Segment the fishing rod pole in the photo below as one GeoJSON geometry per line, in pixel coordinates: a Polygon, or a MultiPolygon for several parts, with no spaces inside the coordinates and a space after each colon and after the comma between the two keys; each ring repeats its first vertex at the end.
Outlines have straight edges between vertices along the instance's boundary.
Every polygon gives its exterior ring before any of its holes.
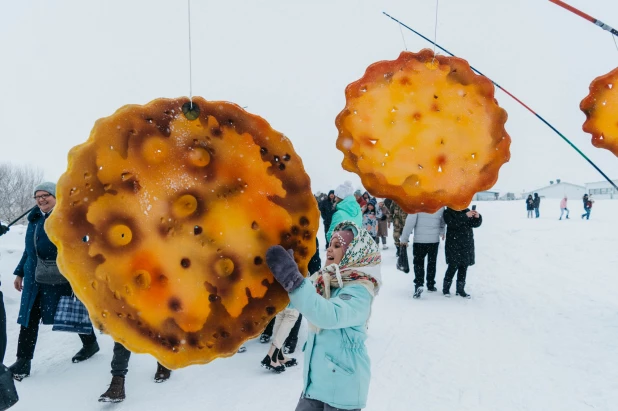
{"type": "Polygon", "coordinates": [[[29,213],[35,208],[38,206],[33,206],[33,207],[29,209],[21,215],[18,217],[13,221],[9,223],[7,227],[9,227],[13,225],[18,222],[18,221],[29,213]]]}
{"type": "Polygon", "coordinates": [[[618,37],[618,30],[615,29],[603,22],[579,10],[574,7],[567,4],[560,0],[548,0],[551,2],[579,16],[589,21],[598,26],[604,30],[608,31],[614,35],[618,37]]]}
{"type": "Polygon", "coordinates": [[[8,228],[15,224],[16,223],[27,214],[31,212],[37,206],[33,206],[33,207],[29,209],[6,226],[0,224],[0,236],[8,232],[8,228]]]}
{"type": "MultiPolygon", "coordinates": [[[[564,135],[551,124],[518,98],[487,76],[475,68],[470,66],[471,69],[480,75],[487,78],[489,80],[498,88],[528,110],[563,139],[567,143],[583,158],[594,168],[618,191],[618,186],[591,160],[573,143],[564,135]]],[[[385,12],[382,13],[402,26],[421,37],[432,44],[451,56],[455,58],[455,55],[438,44],[405,24],[394,17],[385,12]]]]}

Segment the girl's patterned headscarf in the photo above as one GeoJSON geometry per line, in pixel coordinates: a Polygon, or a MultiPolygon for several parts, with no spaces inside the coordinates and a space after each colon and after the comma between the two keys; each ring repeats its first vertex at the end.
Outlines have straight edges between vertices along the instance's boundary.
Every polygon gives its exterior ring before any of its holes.
{"type": "Polygon", "coordinates": [[[353,239],[349,245],[340,263],[327,266],[312,276],[317,292],[325,298],[329,300],[331,294],[330,290],[334,287],[342,288],[351,284],[360,284],[366,287],[372,296],[377,295],[381,284],[381,255],[377,244],[366,230],[357,226],[356,224],[350,221],[344,221],[336,226],[334,231],[350,230],[355,234],[353,239]]]}

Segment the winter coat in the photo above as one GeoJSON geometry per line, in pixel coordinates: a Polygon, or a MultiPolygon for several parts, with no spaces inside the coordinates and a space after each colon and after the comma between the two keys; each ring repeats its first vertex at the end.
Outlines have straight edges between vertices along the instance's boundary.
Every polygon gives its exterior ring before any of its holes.
{"type": "Polygon", "coordinates": [[[444,212],[444,220],[447,225],[446,242],[445,248],[446,262],[449,265],[464,266],[471,266],[475,264],[475,251],[473,229],[481,226],[482,222],[482,217],[476,218],[470,218],[465,214],[471,210],[456,211],[448,208],[444,212]]]}
{"type": "Polygon", "coordinates": [[[309,274],[313,274],[315,272],[319,271],[322,266],[319,251],[320,251],[319,244],[317,237],[316,238],[316,251],[311,259],[308,264],[308,270],[309,274]]]}
{"type": "Polygon", "coordinates": [[[324,223],[324,227],[327,229],[331,226],[332,218],[335,212],[335,205],[333,201],[328,197],[327,197],[319,203],[319,209],[324,223]]]}
{"type": "Polygon", "coordinates": [[[560,203],[560,208],[562,209],[566,209],[567,207],[567,199],[565,198],[563,198],[560,203]]]}
{"type": "Polygon", "coordinates": [[[414,234],[413,243],[439,243],[440,239],[445,233],[444,209],[440,209],[435,213],[431,214],[427,213],[408,214],[406,219],[404,228],[399,242],[408,243],[410,235],[414,234]]]}
{"type": "Polygon", "coordinates": [[[378,232],[378,224],[379,220],[382,216],[381,210],[375,208],[373,212],[369,211],[365,211],[363,214],[363,227],[369,232],[372,237],[376,237],[378,232]]]}
{"type": "Polygon", "coordinates": [[[541,198],[537,195],[535,195],[533,199],[533,204],[535,209],[538,208],[540,208],[541,198]]]}
{"type": "Polygon", "coordinates": [[[44,229],[45,218],[37,206],[27,217],[29,222],[25,238],[25,249],[21,259],[13,274],[23,278],[23,287],[19,312],[17,322],[24,327],[28,325],[29,317],[37,295],[40,295],[43,324],[53,324],[54,316],[60,297],[64,295],[69,296],[73,293],[71,287],[68,283],[56,285],[41,284],[35,281],[35,271],[37,263],[36,248],[40,258],[44,260],[55,260],[57,256],[57,248],[49,239],[44,229]],[[37,241],[35,250],[34,240],[37,241]],[[35,240],[35,230],[37,235],[35,240]]]}
{"type": "Polygon", "coordinates": [[[351,221],[362,227],[363,219],[361,210],[354,196],[348,196],[336,205],[336,211],[333,216],[327,235],[327,240],[329,243],[334,229],[338,224],[344,221],[351,221]]]}
{"type": "Polygon", "coordinates": [[[532,198],[528,198],[526,201],[526,208],[529,212],[530,211],[534,210],[534,200],[532,198]]]}
{"type": "Polygon", "coordinates": [[[372,296],[363,285],[353,284],[340,288],[332,288],[330,299],[322,298],[309,280],[305,279],[299,288],[289,294],[292,306],[305,316],[307,320],[321,330],[317,333],[310,331],[303,349],[305,358],[303,392],[305,397],[321,401],[333,407],[344,409],[358,409],[365,408],[371,375],[369,357],[365,345],[366,335],[366,324],[370,316],[372,296]]]}
{"type": "Polygon", "coordinates": [[[387,237],[388,235],[388,224],[390,216],[390,213],[387,207],[383,205],[382,207],[379,207],[380,212],[382,213],[382,217],[379,218],[378,223],[378,229],[377,236],[380,237],[387,237]]]}

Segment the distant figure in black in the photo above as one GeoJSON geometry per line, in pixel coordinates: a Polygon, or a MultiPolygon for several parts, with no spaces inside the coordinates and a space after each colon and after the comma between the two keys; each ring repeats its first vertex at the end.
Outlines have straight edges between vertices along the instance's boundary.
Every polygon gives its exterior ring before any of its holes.
{"type": "MultiPolygon", "coordinates": [[[[326,237],[329,230],[332,220],[333,215],[336,211],[335,206],[336,204],[334,190],[330,190],[327,197],[322,200],[319,204],[319,209],[323,220],[325,235],[326,237]]],[[[328,246],[328,241],[326,243],[328,246]]]]}
{"type": "Polygon", "coordinates": [[[540,209],[541,198],[539,197],[538,193],[534,193],[534,208],[536,216],[536,218],[538,218],[540,217],[540,213],[539,209],[540,209]]]}
{"type": "Polygon", "coordinates": [[[446,262],[448,266],[445,276],[443,286],[443,295],[450,298],[450,288],[456,272],[457,274],[456,295],[466,298],[472,297],[465,292],[465,288],[467,268],[475,264],[475,253],[473,229],[481,226],[482,222],[482,216],[476,211],[471,211],[469,208],[462,211],[456,211],[450,208],[446,208],[444,215],[444,220],[447,226],[445,251],[446,257],[446,262]]]}
{"type": "Polygon", "coordinates": [[[526,201],[527,217],[528,218],[534,218],[534,213],[533,215],[534,209],[534,200],[532,196],[533,195],[529,195],[526,201]]]}

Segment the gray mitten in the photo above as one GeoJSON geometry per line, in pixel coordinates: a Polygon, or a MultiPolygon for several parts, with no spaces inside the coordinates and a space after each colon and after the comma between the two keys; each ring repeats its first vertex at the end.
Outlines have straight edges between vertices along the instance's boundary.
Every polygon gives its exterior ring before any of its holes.
{"type": "Polygon", "coordinates": [[[282,246],[278,245],[268,248],[266,255],[266,261],[275,278],[284,288],[288,293],[293,291],[300,286],[304,279],[300,273],[293,257],[293,250],[286,251],[282,246]]]}

